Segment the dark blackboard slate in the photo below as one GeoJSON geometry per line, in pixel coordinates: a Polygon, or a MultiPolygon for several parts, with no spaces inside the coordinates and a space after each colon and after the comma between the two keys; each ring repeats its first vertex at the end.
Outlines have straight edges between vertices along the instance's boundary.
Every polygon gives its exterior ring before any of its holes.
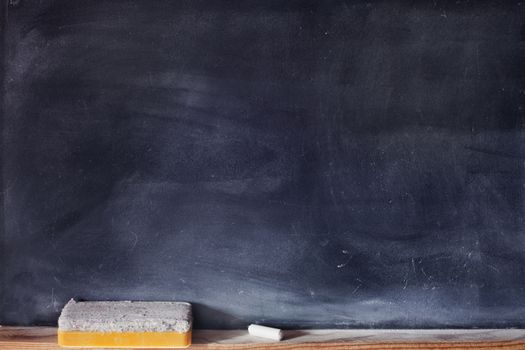
{"type": "Polygon", "coordinates": [[[286,327],[525,327],[525,3],[514,1],[196,1],[128,1],[4,0],[2,11],[2,193],[0,323],[12,325],[54,325],[61,308],[69,298],[88,299],[185,300],[195,304],[197,328],[238,328],[255,321],[286,327]]]}

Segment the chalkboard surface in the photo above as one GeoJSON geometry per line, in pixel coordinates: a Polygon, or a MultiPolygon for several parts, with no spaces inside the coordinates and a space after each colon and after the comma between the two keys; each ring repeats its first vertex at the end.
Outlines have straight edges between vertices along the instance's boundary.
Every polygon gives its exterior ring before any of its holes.
{"type": "Polygon", "coordinates": [[[2,0],[2,183],[0,325],[53,325],[67,299],[104,300],[180,300],[195,303],[196,328],[237,328],[256,322],[285,327],[525,327],[525,3],[514,1],[200,1],[131,1],[2,0]]]}

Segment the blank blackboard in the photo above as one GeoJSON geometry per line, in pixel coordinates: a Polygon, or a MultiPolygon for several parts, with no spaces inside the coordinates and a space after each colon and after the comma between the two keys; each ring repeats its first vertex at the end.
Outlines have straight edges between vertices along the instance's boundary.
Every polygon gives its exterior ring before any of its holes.
{"type": "Polygon", "coordinates": [[[257,322],[288,328],[357,327],[396,328],[479,327],[524,327],[525,316],[525,3],[514,1],[221,1],[206,0],[172,1],[131,0],[127,1],[2,0],[2,96],[0,325],[54,325],[62,306],[72,297],[82,300],[180,300],[194,303],[196,328],[238,328],[257,322]]]}

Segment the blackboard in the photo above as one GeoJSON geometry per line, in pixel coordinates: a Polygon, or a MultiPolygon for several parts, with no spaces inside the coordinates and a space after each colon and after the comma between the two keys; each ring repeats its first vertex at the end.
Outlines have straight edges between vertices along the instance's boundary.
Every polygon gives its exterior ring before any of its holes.
{"type": "Polygon", "coordinates": [[[208,1],[130,1],[2,0],[2,172],[0,325],[54,325],[66,300],[180,300],[194,303],[196,328],[240,328],[255,322],[288,328],[359,327],[376,328],[525,327],[525,4],[517,1],[208,1]]]}

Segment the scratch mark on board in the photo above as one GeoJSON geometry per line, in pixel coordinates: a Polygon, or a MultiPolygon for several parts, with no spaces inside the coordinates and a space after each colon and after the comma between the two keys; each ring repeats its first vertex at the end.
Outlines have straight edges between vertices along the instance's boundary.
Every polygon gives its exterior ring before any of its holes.
{"type": "Polygon", "coordinates": [[[134,241],[130,249],[132,252],[136,246],[138,242],[138,236],[134,231],[130,231],[134,236],[134,241]]]}
{"type": "Polygon", "coordinates": [[[359,284],[353,291],[352,294],[354,294],[359,290],[362,285],[363,284],[359,284]]]}
{"type": "Polygon", "coordinates": [[[493,265],[487,264],[488,267],[499,273],[500,273],[500,270],[494,266],[493,265]]]}
{"type": "MultiPolygon", "coordinates": [[[[343,263],[337,265],[337,268],[342,268],[346,266],[351,260],[353,256],[354,255],[350,255],[348,259],[343,263]]],[[[349,254],[348,250],[342,250],[342,254],[347,255],[349,254]]]]}

